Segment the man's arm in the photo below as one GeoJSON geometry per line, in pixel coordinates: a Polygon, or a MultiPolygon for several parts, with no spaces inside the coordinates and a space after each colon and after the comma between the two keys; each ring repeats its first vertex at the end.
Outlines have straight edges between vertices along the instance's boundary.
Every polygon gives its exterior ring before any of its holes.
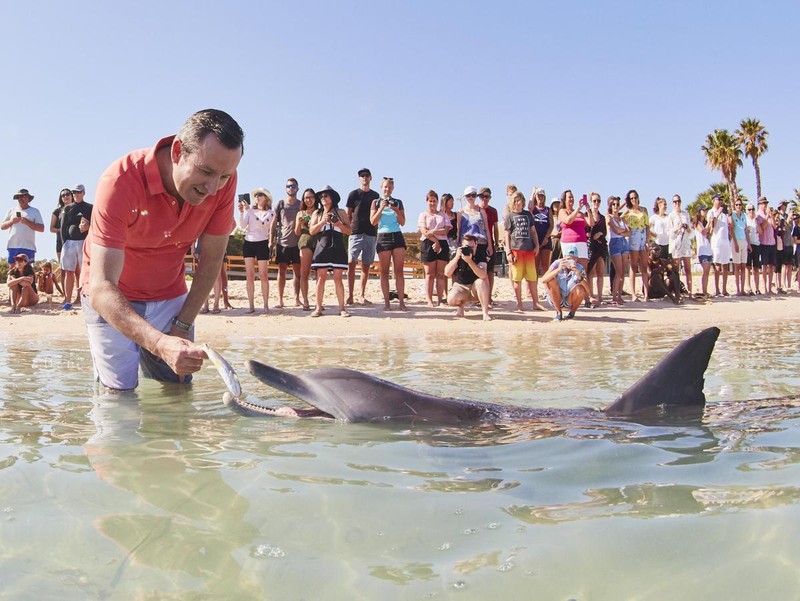
{"type": "MultiPolygon", "coordinates": [[[[124,250],[104,247],[95,242],[92,246],[92,267],[90,276],[91,301],[93,306],[104,319],[121,333],[155,355],[163,359],[177,375],[186,375],[197,371],[201,368],[205,353],[189,341],[174,335],[168,335],[157,330],[135,312],[117,287],[124,263],[124,250]]],[[[172,334],[177,328],[173,327],[172,334]]]]}
{"type": "Polygon", "coordinates": [[[27,226],[31,229],[36,232],[44,232],[44,223],[40,223],[30,219],[26,217],[21,217],[21,222],[27,226]]]}
{"type": "Polygon", "coordinates": [[[445,276],[449,278],[452,277],[457,267],[459,259],[461,258],[461,250],[462,249],[458,248],[453,258],[445,265],[444,272],[445,276]]]}

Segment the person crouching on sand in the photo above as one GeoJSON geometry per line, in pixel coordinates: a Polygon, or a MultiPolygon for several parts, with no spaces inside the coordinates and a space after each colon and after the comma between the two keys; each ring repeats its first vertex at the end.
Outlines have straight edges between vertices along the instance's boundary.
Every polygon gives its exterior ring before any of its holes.
{"type": "Polygon", "coordinates": [[[475,259],[478,243],[477,238],[469,233],[462,237],[462,246],[457,249],[454,257],[445,267],[445,276],[452,279],[453,283],[447,297],[448,305],[457,307],[455,317],[459,318],[464,317],[464,304],[479,299],[484,321],[492,320],[488,313],[489,299],[488,277],[485,259],[478,263],[475,259]]]}
{"type": "Polygon", "coordinates": [[[576,254],[573,249],[567,257],[553,262],[541,280],[547,289],[547,299],[556,311],[555,322],[573,318],[577,310],[589,295],[589,291],[584,268],[577,260],[576,254]],[[565,319],[561,313],[563,308],[570,309],[565,319]]]}

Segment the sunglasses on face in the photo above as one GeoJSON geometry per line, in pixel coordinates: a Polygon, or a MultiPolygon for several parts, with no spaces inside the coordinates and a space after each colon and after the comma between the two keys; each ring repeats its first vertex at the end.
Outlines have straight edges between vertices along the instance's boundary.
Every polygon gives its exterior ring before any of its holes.
{"type": "Polygon", "coordinates": [[[294,184],[287,184],[286,187],[288,189],[297,189],[298,187],[298,185],[294,184]]]}
{"type": "Polygon", "coordinates": [[[326,198],[330,198],[330,194],[326,193],[328,192],[324,192],[320,194],[320,198],[322,199],[326,198]]]}
{"type": "Polygon", "coordinates": [[[480,195],[480,198],[485,200],[487,199],[491,199],[492,197],[493,196],[486,194],[482,194],[484,195],[480,195]]]}
{"type": "Polygon", "coordinates": [[[59,196],[62,198],[65,198],[73,196],[74,195],[70,192],[71,193],[63,193],[59,196]]]}
{"type": "Polygon", "coordinates": [[[472,193],[464,195],[467,198],[476,198],[478,194],[472,193]]]}

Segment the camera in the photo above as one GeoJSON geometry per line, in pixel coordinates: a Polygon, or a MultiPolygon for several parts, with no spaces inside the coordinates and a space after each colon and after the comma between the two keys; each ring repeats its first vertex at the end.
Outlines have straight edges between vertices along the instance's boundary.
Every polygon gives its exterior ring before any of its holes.
{"type": "Polygon", "coordinates": [[[239,202],[243,202],[249,205],[250,205],[251,201],[250,197],[250,193],[244,193],[238,195],[238,200],[239,202]]]}
{"type": "Polygon", "coordinates": [[[461,247],[461,252],[462,256],[472,256],[473,252],[473,251],[472,247],[466,245],[461,247]]]}
{"type": "Polygon", "coordinates": [[[399,205],[398,201],[397,201],[393,199],[389,201],[389,205],[394,208],[398,207],[399,205]]]}
{"type": "Polygon", "coordinates": [[[335,212],[333,212],[329,214],[329,220],[331,223],[335,223],[339,221],[339,217],[337,213],[335,212]]]}

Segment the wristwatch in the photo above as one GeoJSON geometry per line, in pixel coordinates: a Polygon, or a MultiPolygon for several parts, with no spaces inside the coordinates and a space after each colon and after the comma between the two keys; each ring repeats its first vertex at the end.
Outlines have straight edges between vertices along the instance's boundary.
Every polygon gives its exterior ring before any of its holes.
{"type": "Polygon", "coordinates": [[[191,324],[181,321],[177,315],[172,319],[172,324],[182,331],[189,332],[191,329],[193,324],[191,324]]]}

